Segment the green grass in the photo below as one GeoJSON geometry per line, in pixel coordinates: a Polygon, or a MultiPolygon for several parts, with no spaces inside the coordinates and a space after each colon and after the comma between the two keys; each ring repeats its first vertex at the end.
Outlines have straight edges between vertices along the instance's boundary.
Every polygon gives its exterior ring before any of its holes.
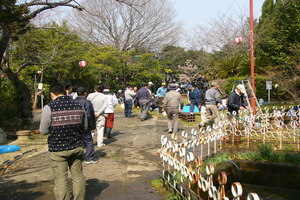
{"type": "Polygon", "coordinates": [[[266,104],[263,106],[261,106],[262,110],[266,109],[264,108],[269,108],[269,112],[273,112],[273,107],[275,106],[279,109],[281,109],[281,106],[285,107],[287,109],[291,107],[291,106],[295,106],[299,104],[299,102],[281,102],[279,103],[274,103],[266,104]]]}
{"type": "Polygon", "coordinates": [[[151,180],[151,184],[154,189],[160,194],[162,195],[165,200],[180,200],[180,196],[177,194],[172,190],[168,191],[167,188],[164,187],[162,178],[158,178],[158,179],[151,180]]]}
{"type": "Polygon", "coordinates": [[[118,103],[115,108],[115,112],[124,112],[124,108],[121,107],[121,104],[118,103]]]}
{"type": "Polygon", "coordinates": [[[223,163],[224,161],[231,160],[232,158],[230,154],[231,153],[225,152],[223,153],[221,153],[209,158],[210,159],[204,160],[202,168],[202,170],[205,170],[206,165],[209,164],[209,163],[214,165],[215,167],[223,163]]]}
{"type": "Polygon", "coordinates": [[[224,160],[229,160],[238,159],[245,160],[262,161],[266,161],[280,163],[285,163],[300,164],[300,154],[293,153],[287,152],[277,152],[272,144],[267,144],[263,145],[259,145],[259,149],[256,151],[250,151],[239,152],[231,155],[228,153],[222,153],[210,158],[203,163],[212,163],[216,166],[220,165],[224,160]]]}
{"type": "Polygon", "coordinates": [[[161,178],[157,178],[159,179],[155,179],[151,180],[151,184],[153,188],[157,189],[161,189],[159,188],[163,187],[163,182],[161,178]]]}
{"type": "Polygon", "coordinates": [[[111,158],[115,159],[119,157],[118,156],[117,154],[111,154],[110,157],[111,158]]]}

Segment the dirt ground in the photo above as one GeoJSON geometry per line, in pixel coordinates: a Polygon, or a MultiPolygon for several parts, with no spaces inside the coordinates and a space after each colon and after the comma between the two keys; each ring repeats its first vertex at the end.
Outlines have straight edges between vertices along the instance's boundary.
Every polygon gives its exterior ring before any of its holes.
{"type": "MultiPolygon", "coordinates": [[[[159,177],[160,169],[160,159],[156,153],[160,146],[160,139],[161,135],[167,135],[167,119],[161,116],[156,116],[148,120],[141,122],[138,117],[137,112],[134,118],[125,118],[122,112],[115,112],[115,126],[112,132],[112,138],[104,141],[107,145],[101,148],[96,147],[95,158],[100,160],[98,164],[84,164],[84,174],[86,178],[86,200],[157,200],[164,199],[156,191],[152,189],[150,181],[159,177]]],[[[14,141],[9,144],[18,144],[22,147],[21,151],[12,153],[1,154],[0,163],[23,152],[36,148],[38,150],[25,156],[11,165],[4,175],[0,176],[0,200],[54,200],[53,188],[54,186],[53,175],[50,166],[50,161],[47,149],[46,140],[47,136],[38,135],[34,135],[32,140],[26,141],[14,141]]],[[[181,122],[178,126],[187,130],[181,122]]]]}

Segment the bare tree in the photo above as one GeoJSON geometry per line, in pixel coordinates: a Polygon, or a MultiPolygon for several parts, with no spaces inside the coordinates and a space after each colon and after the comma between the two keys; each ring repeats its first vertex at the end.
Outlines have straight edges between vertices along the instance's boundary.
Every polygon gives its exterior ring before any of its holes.
{"type": "Polygon", "coordinates": [[[248,20],[247,16],[244,11],[241,11],[240,14],[228,15],[222,14],[224,15],[218,15],[217,19],[211,20],[207,26],[198,26],[194,29],[194,33],[189,37],[189,43],[195,48],[200,48],[204,49],[208,51],[215,50],[221,50],[225,48],[227,53],[232,54],[236,52],[247,52],[249,48],[249,35],[248,20]],[[241,36],[243,38],[243,42],[241,44],[237,45],[234,40],[237,36],[241,36]]]}
{"type": "Polygon", "coordinates": [[[163,46],[173,44],[177,42],[180,31],[180,24],[175,21],[175,13],[173,7],[169,4],[167,0],[128,0],[124,1],[106,0],[86,0],[82,5],[85,7],[84,12],[79,12],[75,11],[72,20],[81,35],[88,40],[98,45],[106,45],[113,46],[118,49],[124,50],[145,48],[150,49],[159,49],[163,46]]]}

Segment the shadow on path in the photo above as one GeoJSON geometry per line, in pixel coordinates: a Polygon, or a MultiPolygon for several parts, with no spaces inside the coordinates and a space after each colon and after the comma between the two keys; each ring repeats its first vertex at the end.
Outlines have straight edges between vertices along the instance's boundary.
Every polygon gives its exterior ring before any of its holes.
{"type": "Polygon", "coordinates": [[[49,200],[53,199],[53,198],[52,190],[48,188],[53,188],[50,186],[51,182],[52,181],[42,181],[33,183],[29,183],[26,181],[14,181],[8,180],[10,181],[4,181],[0,179],[0,199],[3,200],[28,200],[28,199],[32,200],[45,199],[49,200]],[[49,192],[49,196],[45,193],[49,192]]]}
{"type": "Polygon", "coordinates": [[[93,200],[97,198],[95,197],[99,197],[102,191],[109,187],[109,184],[105,182],[101,182],[97,179],[90,179],[86,180],[86,196],[85,200],[93,200]]]}

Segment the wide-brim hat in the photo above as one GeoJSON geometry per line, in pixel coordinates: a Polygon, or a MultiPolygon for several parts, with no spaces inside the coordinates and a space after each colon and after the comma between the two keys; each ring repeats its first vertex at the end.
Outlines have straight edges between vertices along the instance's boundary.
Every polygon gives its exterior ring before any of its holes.
{"type": "Polygon", "coordinates": [[[169,90],[175,90],[177,88],[175,84],[174,83],[170,83],[168,87],[169,90]]]}

